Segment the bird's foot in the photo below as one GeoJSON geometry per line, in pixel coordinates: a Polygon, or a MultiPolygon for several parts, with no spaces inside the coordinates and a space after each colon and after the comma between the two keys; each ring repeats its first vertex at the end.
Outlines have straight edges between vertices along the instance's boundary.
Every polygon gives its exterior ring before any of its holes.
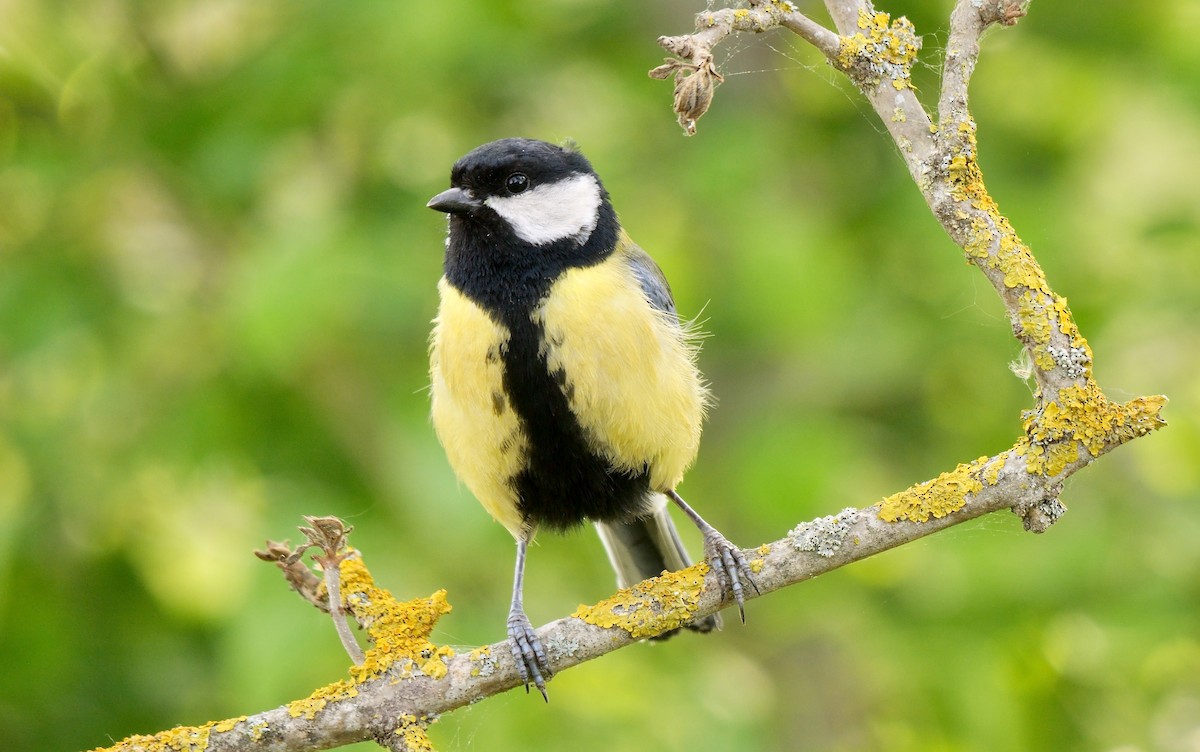
{"type": "Polygon", "coordinates": [[[711,569],[716,573],[723,598],[732,596],[737,605],[742,623],[745,623],[744,601],[746,585],[754,589],[755,593],[760,592],[752,577],[752,571],[746,558],[741,550],[710,525],[703,532],[706,559],[711,569]]]}
{"type": "Polygon", "coordinates": [[[546,690],[545,681],[553,675],[547,655],[526,614],[517,607],[508,613],[507,630],[511,645],[511,651],[520,677],[528,694],[530,682],[534,684],[544,699],[548,701],[546,690]]]}

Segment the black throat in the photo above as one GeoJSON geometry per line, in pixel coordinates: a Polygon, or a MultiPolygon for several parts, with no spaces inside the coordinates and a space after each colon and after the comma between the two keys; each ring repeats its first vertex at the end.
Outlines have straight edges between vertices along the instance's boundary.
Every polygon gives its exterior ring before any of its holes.
{"type": "Polygon", "coordinates": [[[583,243],[567,238],[537,247],[517,237],[508,224],[486,206],[471,214],[451,214],[444,268],[445,276],[452,285],[487,311],[495,320],[506,324],[512,315],[527,316],[548,292],[552,284],[569,268],[593,266],[610,256],[617,243],[618,224],[614,211],[605,194],[602,199],[595,228],[583,243]]]}
{"type": "Polygon", "coordinates": [[[645,507],[649,484],[647,467],[633,473],[613,469],[605,459],[590,450],[572,407],[572,375],[559,370],[551,372],[546,360],[545,329],[531,315],[559,277],[570,268],[593,266],[607,259],[616,248],[618,227],[610,202],[604,198],[595,230],[582,245],[570,239],[535,247],[517,238],[503,222],[493,222],[484,217],[452,216],[445,265],[446,279],[508,330],[511,336],[501,356],[504,368],[503,387],[528,439],[528,454],[522,470],[509,481],[517,494],[520,513],[529,525],[564,530],[587,520],[614,521],[638,515],[645,507]]]}

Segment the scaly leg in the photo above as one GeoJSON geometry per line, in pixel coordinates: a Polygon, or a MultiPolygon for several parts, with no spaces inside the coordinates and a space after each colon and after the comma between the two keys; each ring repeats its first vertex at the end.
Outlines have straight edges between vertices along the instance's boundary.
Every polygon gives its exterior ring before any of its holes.
{"type": "Polygon", "coordinates": [[[717,575],[723,597],[731,594],[736,602],[742,622],[745,623],[743,580],[759,592],[748,563],[741,551],[718,531],[710,525],[672,489],[666,492],[699,529],[703,536],[706,560],[717,575]]]}
{"type": "Polygon", "coordinates": [[[544,699],[548,701],[544,679],[551,677],[552,673],[546,653],[523,608],[523,580],[526,555],[529,539],[525,535],[517,540],[517,551],[512,602],[507,621],[507,632],[511,642],[511,651],[520,676],[528,693],[531,679],[544,699]]]}

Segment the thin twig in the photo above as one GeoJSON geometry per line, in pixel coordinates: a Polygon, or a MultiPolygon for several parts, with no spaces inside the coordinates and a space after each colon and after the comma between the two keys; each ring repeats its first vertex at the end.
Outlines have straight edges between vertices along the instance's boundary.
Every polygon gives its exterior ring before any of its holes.
{"type": "Polygon", "coordinates": [[[277,563],[295,590],[310,602],[330,614],[338,637],[347,653],[357,666],[363,663],[364,655],[347,622],[348,611],[343,607],[340,589],[340,564],[348,556],[347,537],[353,529],[338,518],[330,516],[321,517],[305,515],[304,519],[310,525],[298,528],[307,541],[292,551],[286,545],[268,541],[266,550],[254,552],[261,559],[277,563]],[[322,552],[312,558],[322,570],[326,597],[321,598],[319,582],[300,562],[302,556],[309,548],[317,548],[322,552]]]}
{"type": "Polygon", "coordinates": [[[322,565],[328,597],[329,612],[332,616],[335,629],[343,646],[354,663],[360,666],[364,661],[364,653],[351,631],[347,619],[347,612],[342,606],[340,591],[340,557],[327,558],[323,557],[322,565]]]}

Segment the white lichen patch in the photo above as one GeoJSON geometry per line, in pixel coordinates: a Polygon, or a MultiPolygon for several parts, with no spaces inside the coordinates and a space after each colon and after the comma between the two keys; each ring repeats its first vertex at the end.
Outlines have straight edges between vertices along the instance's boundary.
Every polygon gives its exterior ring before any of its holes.
{"type": "Polygon", "coordinates": [[[1081,378],[1087,374],[1091,361],[1091,355],[1087,348],[1073,346],[1069,347],[1060,347],[1053,345],[1046,345],[1046,351],[1058,366],[1064,370],[1069,378],[1076,379],[1081,378]]]}
{"type": "Polygon", "coordinates": [[[832,557],[842,546],[852,526],[857,520],[860,513],[856,508],[846,508],[837,514],[802,523],[788,533],[788,538],[797,550],[816,553],[825,558],[832,557]]]}
{"type": "Polygon", "coordinates": [[[555,659],[574,658],[581,651],[582,646],[577,638],[571,637],[563,637],[549,642],[545,645],[547,652],[552,655],[555,659]]]}

